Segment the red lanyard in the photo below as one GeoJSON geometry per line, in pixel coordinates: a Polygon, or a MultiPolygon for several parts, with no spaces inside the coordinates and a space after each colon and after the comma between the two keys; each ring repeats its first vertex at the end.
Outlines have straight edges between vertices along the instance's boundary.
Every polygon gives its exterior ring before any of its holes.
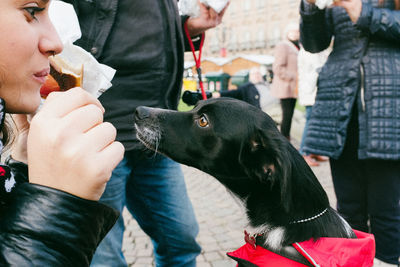
{"type": "Polygon", "coordinates": [[[202,79],[201,62],[201,58],[204,41],[205,37],[205,33],[202,33],[201,38],[199,50],[199,54],[198,59],[195,52],[195,48],[192,40],[189,33],[187,26],[187,22],[185,22],[184,27],[185,33],[189,43],[195,61],[197,73],[198,75],[199,84],[200,86],[203,99],[204,100],[208,99],[207,98],[204,88],[204,85],[202,79]]]}

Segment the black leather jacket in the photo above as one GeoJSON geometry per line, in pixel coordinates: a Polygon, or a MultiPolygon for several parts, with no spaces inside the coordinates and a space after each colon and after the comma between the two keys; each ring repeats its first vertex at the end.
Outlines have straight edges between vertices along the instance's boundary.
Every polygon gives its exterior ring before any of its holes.
{"type": "Polygon", "coordinates": [[[329,46],[330,42],[334,39],[334,47],[326,63],[320,71],[318,82],[318,90],[315,104],[312,111],[304,151],[311,153],[337,158],[341,155],[345,142],[349,123],[354,105],[357,110],[359,127],[359,142],[358,153],[359,159],[377,159],[400,160],[400,39],[400,10],[394,10],[394,0],[384,0],[384,6],[380,6],[379,0],[363,0],[361,16],[354,25],[345,10],[340,7],[336,7],[320,10],[315,7],[311,8],[305,4],[303,0],[301,8],[301,42],[305,49],[311,52],[321,51],[329,46]]]}
{"type": "MultiPolygon", "coordinates": [[[[85,200],[64,192],[43,186],[28,183],[28,168],[24,163],[10,161],[8,166],[0,165],[0,266],[80,266],[89,266],[91,260],[96,248],[102,239],[115,223],[118,217],[118,212],[96,201],[85,200]]],[[[0,98],[0,118],[4,118],[4,103],[0,98]]],[[[1,121],[0,130],[2,125],[1,121]]]]}

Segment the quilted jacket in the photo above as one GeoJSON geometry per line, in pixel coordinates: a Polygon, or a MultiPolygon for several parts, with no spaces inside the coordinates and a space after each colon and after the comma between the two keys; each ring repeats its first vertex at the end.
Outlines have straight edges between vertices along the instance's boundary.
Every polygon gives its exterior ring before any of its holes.
{"type": "MultiPolygon", "coordinates": [[[[8,166],[0,164],[0,266],[88,266],[97,246],[114,224],[118,217],[118,212],[107,206],[96,201],[89,201],[55,189],[28,183],[28,168],[23,162],[9,161],[8,166]]],[[[0,128],[1,130],[4,118],[4,102],[0,98],[0,128]]],[[[0,151],[2,145],[0,140],[0,151]]]]}
{"type": "Polygon", "coordinates": [[[384,5],[380,6],[377,0],[362,0],[362,13],[354,25],[345,10],[340,7],[336,7],[320,10],[316,7],[306,4],[303,0],[301,7],[301,43],[306,50],[312,52],[318,52],[326,49],[333,39],[334,44],[333,49],[319,75],[316,102],[312,110],[304,152],[324,155],[337,159],[341,154],[345,143],[347,128],[355,104],[357,110],[359,126],[359,147],[358,151],[359,159],[377,159],[400,160],[400,10],[394,10],[394,2],[390,0],[384,1],[384,5]]]}

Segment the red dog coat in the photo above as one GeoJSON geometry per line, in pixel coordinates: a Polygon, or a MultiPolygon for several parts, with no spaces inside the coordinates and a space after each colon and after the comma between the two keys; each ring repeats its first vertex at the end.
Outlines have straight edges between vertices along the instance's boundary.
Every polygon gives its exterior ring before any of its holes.
{"type": "MultiPolygon", "coordinates": [[[[311,240],[292,244],[313,266],[320,267],[369,267],[373,266],[373,261],[375,254],[375,243],[373,235],[354,230],[355,234],[357,235],[357,239],[338,238],[321,238],[315,242],[311,240]]],[[[279,267],[283,267],[287,266],[294,267],[302,267],[307,266],[286,258],[272,252],[260,246],[255,246],[247,243],[235,251],[227,253],[227,255],[239,262],[246,264],[247,262],[251,266],[258,266],[262,267],[266,266],[279,267]]]]}

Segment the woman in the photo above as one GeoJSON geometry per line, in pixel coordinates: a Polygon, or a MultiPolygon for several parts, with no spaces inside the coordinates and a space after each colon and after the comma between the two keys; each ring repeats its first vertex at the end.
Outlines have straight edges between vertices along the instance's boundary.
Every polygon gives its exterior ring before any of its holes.
{"type": "Polygon", "coordinates": [[[0,266],[88,266],[97,245],[117,219],[118,215],[114,210],[97,202],[101,195],[113,169],[123,157],[123,146],[115,141],[116,129],[108,123],[103,123],[103,109],[98,100],[78,88],[62,93],[52,93],[37,114],[28,122],[26,114],[35,113],[40,103],[40,95],[39,90],[49,72],[49,56],[58,53],[62,50],[62,45],[48,17],[49,0],[0,0],[0,7],[0,98],[0,111],[2,136],[5,143],[9,133],[4,124],[5,112],[17,114],[15,120],[19,133],[11,157],[6,160],[9,165],[0,166],[0,266]],[[23,163],[29,161],[29,167],[23,163]]]}
{"type": "Polygon", "coordinates": [[[400,10],[400,0],[346,0],[336,1],[333,7],[321,10],[314,6],[314,0],[302,0],[301,11],[301,41],[305,49],[311,52],[319,52],[328,47],[332,39],[334,40],[333,50],[319,75],[316,101],[313,107],[304,152],[330,156],[331,169],[337,201],[337,209],[355,229],[372,232],[375,236],[376,244],[376,258],[380,260],[380,266],[398,266],[400,253],[400,120],[399,114],[400,94],[400,10]]]}
{"type": "Polygon", "coordinates": [[[297,97],[297,61],[299,46],[298,44],[299,40],[299,34],[298,25],[289,24],[285,32],[285,39],[276,45],[274,53],[275,59],[273,65],[273,70],[274,76],[271,87],[271,95],[279,99],[280,99],[282,111],[282,120],[280,129],[282,134],[290,141],[290,133],[293,115],[297,97]]]}

